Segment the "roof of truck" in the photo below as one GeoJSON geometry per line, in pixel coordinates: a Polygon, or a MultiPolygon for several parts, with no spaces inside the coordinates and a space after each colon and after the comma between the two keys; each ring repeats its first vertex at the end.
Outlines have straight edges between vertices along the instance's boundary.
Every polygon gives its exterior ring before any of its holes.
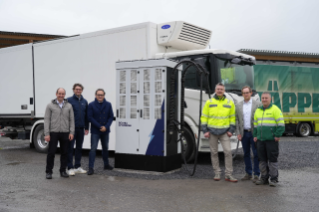
{"type": "Polygon", "coordinates": [[[184,56],[190,55],[209,54],[230,54],[236,56],[242,56],[243,58],[255,60],[255,58],[256,57],[245,54],[234,51],[219,49],[207,49],[203,50],[198,50],[184,51],[168,53],[160,53],[156,54],[156,58],[170,58],[184,56]]]}
{"type": "Polygon", "coordinates": [[[290,51],[269,50],[264,50],[248,49],[241,49],[237,52],[254,55],[256,58],[256,60],[260,60],[267,61],[267,60],[272,61],[278,61],[307,62],[318,63],[319,61],[319,53],[301,52],[294,51],[290,52],[290,51]]]}

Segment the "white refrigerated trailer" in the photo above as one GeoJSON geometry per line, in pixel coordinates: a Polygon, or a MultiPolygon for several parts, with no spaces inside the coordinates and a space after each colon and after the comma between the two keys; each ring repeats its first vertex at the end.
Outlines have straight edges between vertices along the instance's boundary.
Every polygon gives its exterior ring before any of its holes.
{"type": "MultiPolygon", "coordinates": [[[[67,97],[73,95],[72,89],[73,83],[80,83],[84,85],[83,96],[90,102],[94,100],[94,93],[97,88],[103,88],[106,92],[105,98],[113,104],[113,108],[116,108],[116,62],[123,61],[154,59],[165,58],[177,62],[186,58],[201,63],[210,73],[209,83],[213,91],[216,83],[222,81],[226,86],[226,96],[237,102],[240,98],[240,89],[244,84],[253,87],[253,71],[254,57],[231,51],[206,49],[211,37],[212,31],[181,21],[160,24],[145,23],[73,36],[71,37],[0,49],[0,117],[1,135],[21,139],[30,139],[30,145],[34,145],[39,152],[46,152],[48,146],[43,137],[43,118],[46,106],[55,96],[56,88],[61,87],[65,88],[67,97]],[[239,59],[235,64],[233,58],[239,59]]],[[[194,146],[198,127],[199,81],[195,73],[190,71],[186,78],[185,107],[185,120],[187,129],[184,141],[186,149],[185,153],[188,159],[193,158],[194,146]]],[[[109,149],[115,150],[116,137],[114,123],[111,128],[109,149]]],[[[209,151],[208,141],[202,137],[199,151],[209,151]]],[[[86,135],[83,148],[90,149],[90,138],[86,135]]],[[[237,140],[233,137],[232,148],[235,149],[237,140]]],[[[207,100],[208,96],[203,100],[207,100]]]]}

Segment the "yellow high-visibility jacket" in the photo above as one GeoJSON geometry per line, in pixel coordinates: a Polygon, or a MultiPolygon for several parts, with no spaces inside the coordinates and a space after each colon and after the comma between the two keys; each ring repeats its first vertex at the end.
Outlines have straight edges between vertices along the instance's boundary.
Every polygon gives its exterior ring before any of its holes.
{"type": "Polygon", "coordinates": [[[236,128],[235,121],[236,123],[235,110],[235,106],[233,102],[231,100],[227,99],[225,95],[221,98],[220,98],[215,94],[211,99],[207,100],[204,107],[202,111],[201,121],[201,125],[203,133],[209,132],[214,135],[220,135],[226,133],[227,131],[233,133],[234,133],[236,128]]]}

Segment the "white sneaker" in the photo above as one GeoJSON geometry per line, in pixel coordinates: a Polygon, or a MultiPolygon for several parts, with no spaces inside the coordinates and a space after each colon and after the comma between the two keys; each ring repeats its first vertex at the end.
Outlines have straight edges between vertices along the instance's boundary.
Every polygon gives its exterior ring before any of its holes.
{"type": "Polygon", "coordinates": [[[70,176],[74,176],[75,174],[74,169],[70,169],[69,168],[68,173],[70,176]]]}
{"type": "Polygon", "coordinates": [[[82,169],[80,166],[79,168],[75,169],[74,168],[74,173],[87,173],[87,171],[82,169]]]}

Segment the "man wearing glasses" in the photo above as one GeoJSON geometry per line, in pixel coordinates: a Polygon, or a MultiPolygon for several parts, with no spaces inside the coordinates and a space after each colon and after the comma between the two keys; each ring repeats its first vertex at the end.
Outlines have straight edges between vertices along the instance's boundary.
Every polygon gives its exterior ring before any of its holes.
{"type": "Polygon", "coordinates": [[[84,139],[84,135],[88,135],[88,131],[89,123],[87,117],[88,104],[87,100],[83,98],[82,93],[84,88],[81,84],[77,83],[73,85],[73,90],[74,94],[73,96],[68,98],[68,102],[72,104],[73,109],[74,113],[75,125],[75,133],[74,138],[70,143],[69,141],[68,154],[68,174],[71,175],[75,175],[75,173],[86,173],[86,171],[81,168],[81,164],[82,148],[84,139]],[[75,162],[73,166],[73,152],[75,143],[76,143],[75,156],[75,162]]]}
{"type": "Polygon", "coordinates": [[[244,154],[245,169],[246,175],[240,180],[251,180],[255,183],[259,178],[260,172],[259,167],[259,163],[257,154],[257,150],[255,146],[252,133],[254,128],[254,116],[256,109],[262,104],[256,101],[251,98],[252,93],[252,89],[248,86],[244,86],[242,89],[242,93],[244,100],[239,102],[236,106],[236,131],[237,137],[242,143],[244,154]],[[251,152],[251,148],[254,156],[254,167],[252,170],[251,152]]]}
{"type": "Polygon", "coordinates": [[[87,174],[90,175],[94,174],[94,166],[96,151],[98,144],[99,140],[101,140],[103,160],[104,162],[104,170],[111,170],[114,168],[109,165],[108,154],[108,145],[109,139],[110,127],[114,118],[112,107],[111,103],[105,100],[105,91],[100,88],[95,91],[95,100],[89,104],[88,111],[88,118],[91,123],[91,149],[89,155],[89,170],[87,174]]]}

